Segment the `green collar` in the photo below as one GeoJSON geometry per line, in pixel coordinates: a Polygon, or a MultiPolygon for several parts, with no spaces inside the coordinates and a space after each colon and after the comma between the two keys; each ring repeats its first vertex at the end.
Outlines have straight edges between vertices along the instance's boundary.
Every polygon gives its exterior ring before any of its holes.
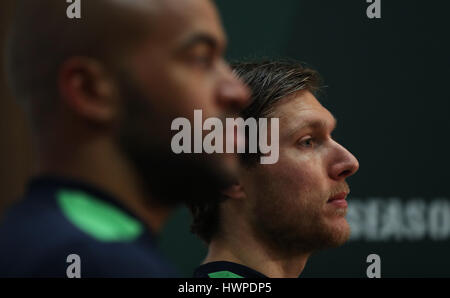
{"type": "Polygon", "coordinates": [[[138,220],[127,214],[112,204],[97,198],[83,191],[67,189],[61,189],[56,193],[57,201],[64,214],[71,223],[85,233],[99,241],[106,242],[123,242],[132,241],[139,237],[144,231],[143,225],[138,220]]]}

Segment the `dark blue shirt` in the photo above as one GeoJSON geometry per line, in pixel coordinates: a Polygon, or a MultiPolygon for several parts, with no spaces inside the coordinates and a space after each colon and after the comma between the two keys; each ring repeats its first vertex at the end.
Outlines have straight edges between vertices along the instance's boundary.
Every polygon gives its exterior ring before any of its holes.
{"type": "Polygon", "coordinates": [[[175,277],[176,273],[172,266],[165,261],[158,251],[154,236],[142,222],[110,195],[82,182],[56,177],[40,177],[31,181],[22,200],[7,211],[3,220],[0,224],[0,277],[67,277],[67,269],[74,261],[67,256],[74,254],[79,256],[81,277],[175,277]]]}

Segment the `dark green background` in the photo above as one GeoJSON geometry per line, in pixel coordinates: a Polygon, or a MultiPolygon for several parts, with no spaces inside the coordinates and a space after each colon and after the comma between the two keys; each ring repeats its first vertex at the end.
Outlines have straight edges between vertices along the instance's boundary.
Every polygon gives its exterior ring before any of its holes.
{"type": "MultiPolygon", "coordinates": [[[[260,57],[291,57],[308,63],[321,73],[327,86],[322,102],[339,120],[335,138],[350,150],[360,161],[360,171],[349,180],[353,196],[362,199],[373,196],[384,198],[395,196],[406,200],[415,197],[430,199],[438,197],[449,198],[448,182],[450,161],[449,152],[449,73],[450,65],[449,20],[450,3],[445,1],[382,0],[382,19],[368,19],[365,12],[368,5],[365,0],[217,0],[230,43],[227,56],[230,60],[260,57]]],[[[321,252],[311,258],[302,276],[346,277],[350,276],[365,277],[367,254],[378,253],[382,258],[382,277],[429,276],[450,276],[450,241],[392,242],[351,242],[340,248],[321,252]]],[[[186,209],[181,208],[175,214],[161,237],[161,247],[187,277],[206,254],[206,248],[189,231],[190,216],[186,209]]]]}

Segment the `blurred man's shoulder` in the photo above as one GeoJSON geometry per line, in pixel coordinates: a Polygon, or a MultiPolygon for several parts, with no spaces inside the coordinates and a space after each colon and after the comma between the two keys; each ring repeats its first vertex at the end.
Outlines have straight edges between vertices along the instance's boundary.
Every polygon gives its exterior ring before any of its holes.
{"type": "Polygon", "coordinates": [[[21,200],[7,211],[0,225],[0,248],[0,276],[24,276],[65,277],[68,266],[76,259],[80,262],[84,277],[134,277],[173,276],[175,271],[159,254],[153,236],[144,224],[111,199],[88,187],[72,185],[55,184],[56,187],[40,187],[28,192],[21,200]]]}

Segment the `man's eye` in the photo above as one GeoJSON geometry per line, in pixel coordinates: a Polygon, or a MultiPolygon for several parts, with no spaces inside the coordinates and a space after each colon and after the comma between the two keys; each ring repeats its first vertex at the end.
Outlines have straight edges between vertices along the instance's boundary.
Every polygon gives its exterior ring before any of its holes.
{"type": "Polygon", "coordinates": [[[209,55],[201,55],[197,56],[194,56],[192,60],[194,64],[201,67],[208,68],[212,66],[213,62],[213,58],[209,55]]]}
{"type": "Polygon", "coordinates": [[[313,148],[315,144],[315,140],[311,137],[306,137],[302,139],[299,142],[300,146],[308,148],[313,148]]]}

